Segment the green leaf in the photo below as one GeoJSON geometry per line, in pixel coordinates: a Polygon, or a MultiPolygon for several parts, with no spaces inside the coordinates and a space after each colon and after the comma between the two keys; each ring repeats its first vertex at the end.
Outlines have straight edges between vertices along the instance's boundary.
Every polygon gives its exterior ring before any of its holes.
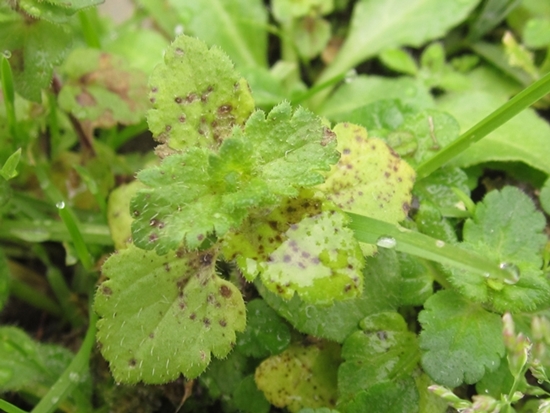
{"type": "Polygon", "coordinates": [[[111,257],[103,265],[103,272],[109,279],[99,286],[95,301],[95,309],[101,318],[98,322],[98,338],[103,356],[109,361],[112,373],[117,381],[129,383],[162,383],[176,379],[182,373],[189,378],[195,378],[207,368],[212,354],[218,357],[225,357],[236,341],[235,331],[243,331],[245,327],[245,308],[241,294],[235,286],[215,275],[215,252],[208,250],[194,253],[181,250],[162,256],[130,246],[111,257]]]}
{"type": "Polygon", "coordinates": [[[530,48],[544,48],[550,44],[550,20],[542,18],[535,18],[531,19],[526,23],[523,34],[523,41],[526,46],[530,48]]]}
{"type": "Polygon", "coordinates": [[[353,233],[345,227],[348,220],[346,215],[332,204],[313,197],[310,192],[303,192],[300,197],[284,200],[282,204],[265,217],[254,217],[242,227],[226,237],[223,251],[226,258],[232,260],[236,259],[246,278],[251,281],[259,274],[265,287],[287,299],[291,299],[296,291],[302,300],[312,303],[329,303],[334,300],[355,297],[360,293],[362,284],[361,270],[364,264],[363,256],[353,233]]]}
{"type": "MultiPolygon", "coordinates": [[[[46,394],[68,366],[75,355],[68,350],[58,345],[41,344],[32,340],[25,332],[15,327],[5,327],[0,327],[0,392],[18,391],[39,398],[46,394]]],[[[80,400],[90,395],[90,376],[86,374],[74,379],[80,383],[70,396],[70,400],[80,400]]]]}
{"type": "Polygon", "coordinates": [[[465,206],[453,190],[453,188],[457,188],[465,194],[470,195],[470,189],[468,185],[468,175],[460,168],[446,166],[435,171],[425,178],[416,183],[413,190],[413,194],[417,196],[420,201],[428,201],[442,210],[444,209],[449,210],[453,209],[464,210],[465,206]]]}
{"type": "Polygon", "coordinates": [[[421,81],[405,77],[395,78],[389,79],[384,77],[374,76],[357,76],[357,77],[345,83],[336,90],[325,102],[318,112],[322,115],[334,120],[345,121],[348,113],[355,109],[383,99],[399,99],[404,107],[420,110],[434,106],[433,98],[426,87],[421,81]]]}
{"type": "Polygon", "coordinates": [[[317,305],[305,302],[296,295],[288,301],[271,292],[263,284],[256,283],[260,293],[267,303],[301,332],[339,342],[343,342],[347,337],[357,329],[359,322],[367,316],[379,312],[396,310],[400,303],[401,285],[400,270],[395,251],[381,248],[375,256],[367,258],[363,275],[363,292],[358,298],[334,301],[332,305],[317,305]]]}
{"type": "Polygon", "coordinates": [[[400,159],[399,155],[380,139],[367,137],[367,131],[360,126],[344,123],[335,126],[334,131],[338,138],[338,149],[342,154],[341,158],[328,175],[325,183],[318,187],[325,192],[327,198],[346,211],[353,212],[392,223],[397,223],[405,218],[410,208],[411,194],[415,176],[413,169],[405,162],[400,159]]]}
{"type": "Polygon", "coordinates": [[[234,392],[234,402],[238,409],[244,413],[268,413],[271,407],[265,396],[258,388],[255,382],[254,375],[250,375],[246,377],[239,383],[234,392]]]}
{"type": "Polygon", "coordinates": [[[547,179],[544,184],[540,191],[540,193],[539,197],[542,208],[546,213],[550,215],[550,179],[547,179]]]}
{"type": "Polygon", "coordinates": [[[354,400],[345,406],[344,413],[363,413],[367,411],[390,413],[415,413],[419,412],[418,408],[419,402],[419,394],[412,377],[408,377],[395,381],[378,383],[365,391],[361,391],[354,400]]]}
{"type": "Polygon", "coordinates": [[[17,169],[21,156],[21,147],[10,156],[9,156],[0,170],[0,175],[6,180],[10,180],[18,175],[17,169]]]}
{"type": "MultiPolygon", "coordinates": [[[[170,0],[170,4],[178,11],[186,32],[201,39],[210,45],[216,45],[223,49],[239,67],[267,66],[267,32],[268,16],[266,8],[261,0],[199,0],[191,2],[185,2],[170,0]]],[[[224,72],[220,71],[218,75],[224,72]]]]}
{"type": "Polygon", "coordinates": [[[69,22],[70,17],[80,10],[103,3],[104,0],[82,0],[76,1],[54,0],[47,0],[43,1],[39,0],[18,0],[18,7],[27,14],[37,19],[41,19],[58,24],[69,22]]]}
{"type": "Polygon", "coordinates": [[[303,408],[305,409],[301,409],[298,413],[340,413],[336,410],[334,410],[327,408],[319,408],[315,409],[309,408],[303,408]]]}
{"type": "Polygon", "coordinates": [[[37,102],[41,102],[41,90],[49,86],[52,79],[53,68],[61,63],[65,57],[72,40],[72,36],[67,27],[62,27],[44,20],[34,20],[28,25],[23,18],[6,22],[0,24],[0,50],[8,50],[11,54],[10,63],[13,71],[16,90],[22,97],[37,102]]]}
{"type": "MultiPolygon", "coordinates": [[[[10,277],[11,279],[10,271],[8,266],[8,262],[5,255],[1,249],[0,251],[0,311],[3,309],[8,300],[10,292],[10,277]]],[[[0,375],[1,378],[1,372],[0,375]]]]}
{"type": "Polygon", "coordinates": [[[365,60],[374,56],[386,49],[404,46],[411,46],[418,47],[430,40],[442,37],[448,30],[462,22],[479,2],[479,0],[466,0],[458,2],[446,2],[443,8],[439,0],[391,0],[382,2],[375,0],[362,0],[357,2],[354,8],[349,32],[344,43],[335,59],[319,79],[318,83],[325,81],[336,75],[343,73],[365,60]]]}
{"type": "Polygon", "coordinates": [[[321,53],[329,42],[331,35],[331,26],[329,22],[323,18],[307,17],[296,22],[292,26],[292,34],[295,45],[299,54],[304,58],[310,60],[321,53]]]}
{"type": "Polygon", "coordinates": [[[446,413],[448,405],[447,401],[433,393],[428,387],[434,384],[427,374],[423,373],[415,377],[416,384],[420,398],[419,403],[419,407],[418,412],[425,413],[446,413]]]}
{"type": "Polygon", "coordinates": [[[533,80],[537,80],[539,77],[539,72],[535,64],[534,55],[522,45],[518,43],[511,32],[507,31],[504,35],[502,41],[506,54],[508,57],[510,65],[514,67],[518,67],[526,72],[531,76],[533,80]]]}
{"type": "Polygon", "coordinates": [[[423,304],[433,293],[434,272],[437,270],[433,268],[430,262],[420,259],[408,254],[398,253],[399,266],[402,277],[399,290],[399,300],[400,306],[418,306],[423,304]]]}
{"type": "Polygon", "coordinates": [[[68,77],[59,94],[58,101],[61,108],[71,113],[78,119],[91,121],[93,126],[105,128],[114,126],[118,123],[127,124],[134,124],[139,122],[143,117],[148,106],[146,98],[146,78],[143,72],[130,68],[124,59],[96,49],[76,49],[67,58],[62,67],[62,72],[68,77]]]}
{"type": "Polygon", "coordinates": [[[413,369],[417,366],[420,356],[417,343],[416,335],[408,331],[406,323],[402,316],[394,312],[387,312],[370,315],[360,323],[362,331],[357,331],[349,336],[344,342],[341,355],[344,361],[339,367],[338,372],[339,405],[349,405],[363,391],[368,391],[371,387],[384,382],[394,382],[409,376],[413,369]]]}
{"type": "MultiPolygon", "coordinates": [[[[531,109],[526,109],[495,130],[455,158],[449,163],[454,166],[466,167],[491,161],[521,161],[534,168],[550,174],[550,126],[531,109]]],[[[456,118],[461,127],[461,132],[465,131],[508,100],[508,96],[487,91],[477,86],[475,89],[458,92],[448,93],[438,101],[438,109],[446,111],[456,118]]],[[[483,71],[471,74],[487,79],[486,83],[491,84],[492,72],[483,71]]]]}
{"type": "Polygon", "coordinates": [[[381,52],[379,57],[383,64],[390,69],[398,72],[415,76],[418,71],[418,67],[416,62],[409,53],[402,49],[388,49],[381,52]]]}
{"type": "Polygon", "coordinates": [[[493,371],[497,369],[505,351],[501,333],[502,325],[500,318],[497,314],[487,312],[478,304],[467,301],[454,291],[446,290],[437,293],[428,299],[425,304],[424,309],[419,315],[419,321],[423,330],[420,335],[420,347],[423,352],[422,359],[422,366],[425,372],[437,383],[450,387],[456,387],[463,383],[472,384],[480,380],[487,371],[493,371]]]}
{"type": "Polygon", "coordinates": [[[333,0],[274,0],[272,2],[272,11],[275,18],[281,22],[287,22],[294,19],[305,17],[312,14],[325,15],[331,13],[334,7],[333,0]]]}
{"type": "Polygon", "coordinates": [[[255,378],[258,388],[263,392],[270,403],[277,407],[282,408],[286,407],[290,412],[296,412],[305,407],[315,408],[320,407],[334,407],[338,390],[336,385],[337,379],[336,373],[340,358],[340,347],[334,343],[326,342],[319,342],[314,344],[304,345],[295,344],[280,354],[264,360],[256,369],[255,378]]]}
{"type": "Polygon", "coordinates": [[[213,231],[220,238],[231,228],[238,226],[254,207],[275,206],[283,196],[298,196],[299,188],[320,184],[324,179],[320,172],[327,170],[338,158],[334,133],[324,126],[316,116],[302,108],[293,111],[288,103],[283,103],[272,110],[266,118],[263,112],[257,111],[250,117],[244,129],[234,129],[233,135],[222,143],[217,155],[205,149],[194,148],[185,153],[168,156],[159,167],[144,170],[138,174],[138,179],[152,188],[141,190],[131,203],[131,208],[136,219],[131,226],[135,244],[140,248],[151,249],[155,248],[160,255],[178,247],[184,239],[189,248],[195,248],[213,231]]]}
{"type": "Polygon", "coordinates": [[[508,270],[509,276],[503,279],[482,276],[464,271],[453,269],[450,281],[466,295],[475,300],[491,304],[496,311],[533,311],[540,305],[546,304],[550,298],[550,286],[546,277],[540,269],[542,264],[541,252],[548,239],[542,232],[545,226],[544,216],[536,210],[530,198],[515,187],[506,187],[501,191],[492,191],[477,205],[474,216],[465,222],[463,230],[464,248],[481,253],[498,263],[502,269],[508,270]]]}
{"type": "Polygon", "coordinates": [[[247,326],[245,331],[237,335],[236,349],[243,354],[250,357],[261,358],[280,353],[287,348],[290,343],[290,330],[287,325],[277,314],[273,309],[266,304],[264,300],[258,299],[250,301],[247,305],[247,326]]]}
{"type": "Polygon", "coordinates": [[[139,189],[144,187],[139,181],[134,181],[130,183],[122,185],[113,190],[109,195],[107,207],[107,219],[111,236],[116,250],[125,249],[132,241],[131,226],[133,219],[130,213],[130,201],[139,189]]]}
{"type": "MultiPolygon", "coordinates": [[[[166,51],[163,64],[158,65],[153,72],[150,79],[151,92],[150,99],[153,105],[147,116],[150,129],[156,139],[167,146],[160,153],[186,150],[197,146],[214,148],[219,146],[222,140],[230,135],[234,125],[243,125],[254,109],[254,103],[245,80],[239,77],[227,55],[216,47],[209,49],[203,41],[186,36],[178,36],[166,51]]],[[[211,21],[207,26],[213,28],[211,21]]]]}

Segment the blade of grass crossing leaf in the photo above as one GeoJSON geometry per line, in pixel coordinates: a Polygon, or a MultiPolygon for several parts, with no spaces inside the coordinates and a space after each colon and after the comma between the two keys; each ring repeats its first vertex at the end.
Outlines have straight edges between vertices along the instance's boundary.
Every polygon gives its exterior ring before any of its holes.
{"type": "Polygon", "coordinates": [[[83,342],[78,352],[68,367],[59,378],[49,391],[34,408],[31,413],[50,413],[55,411],[57,406],[64,400],[79,383],[80,377],[88,366],[91,351],[95,343],[97,315],[91,310],[90,317],[90,323],[83,342]]]}
{"type": "Polygon", "coordinates": [[[18,141],[17,125],[14,102],[15,98],[13,76],[10,64],[5,52],[1,59],[0,70],[1,74],[2,88],[4,99],[9,130],[15,139],[13,141],[18,141]]]}
{"type": "Polygon", "coordinates": [[[523,110],[536,102],[550,92],[550,72],[543,77],[525,89],[510,100],[460,136],[459,138],[439,152],[435,156],[420,164],[417,169],[417,179],[421,179],[428,176],[434,171],[439,168],[499,127],[523,110]]]}
{"type": "Polygon", "coordinates": [[[93,265],[91,257],[79,228],[79,224],[73,213],[65,207],[65,202],[61,201],[56,204],[59,215],[67,228],[70,234],[78,257],[82,263],[85,269],[91,269],[93,265]]]}
{"type": "Polygon", "coordinates": [[[27,413],[26,411],[21,409],[2,399],[0,399],[0,409],[2,409],[6,411],[6,413],[27,413]]]}
{"type": "Polygon", "coordinates": [[[361,242],[376,244],[381,247],[393,248],[397,251],[403,252],[443,264],[457,267],[483,275],[501,279],[506,277],[507,273],[496,264],[468,251],[422,234],[381,221],[360,215],[348,213],[352,220],[349,226],[355,233],[356,238],[361,242]]]}

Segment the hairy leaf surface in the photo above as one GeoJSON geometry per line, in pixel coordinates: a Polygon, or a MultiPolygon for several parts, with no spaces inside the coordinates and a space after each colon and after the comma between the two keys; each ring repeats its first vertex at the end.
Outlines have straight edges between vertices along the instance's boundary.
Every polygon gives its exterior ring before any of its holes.
{"type": "Polygon", "coordinates": [[[467,301],[455,291],[445,290],[437,293],[426,301],[424,309],[419,315],[419,320],[423,330],[420,336],[420,347],[423,352],[422,359],[422,366],[424,370],[437,383],[453,388],[463,383],[472,384],[480,380],[486,372],[496,370],[505,351],[501,333],[502,325],[500,318],[497,314],[487,312],[478,304],[467,301]]]}
{"type": "Polygon", "coordinates": [[[515,187],[506,187],[499,191],[491,191],[477,207],[473,218],[466,221],[463,230],[463,247],[483,254],[492,259],[510,274],[502,280],[490,274],[486,277],[453,269],[450,281],[466,295],[474,300],[490,303],[498,312],[511,311],[533,311],[540,305],[547,303],[550,298],[550,286],[547,278],[540,269],[542,264],[541,252],[548,239],[542,232],[545,226],[545,220],[542,214],[535,210],[535,206],[528,196],[515,187]]]}
{"type": "Polygon", "coordinates": [[[344,361],[338,369],[338,388],[340,393],[339,400],[341,404],[346,405],[351,402],[363,391],[367,391],[372,387],[383,382],[391,382],[408,376],[417,365],[420,356],[415,333],[408,332],[405,321],[399,313],[385,312],[369,316],[361,322],[362,331],[357,331],[348,337],[345,341],[342,348],[342,357],[344,361]]]}
{"type": "Polygon", "coordinates": [[[209,49],[203,41],[186,36],[179,36],[166,51],[163,64],[158,65],[153,72],[149,81],[151,88],[150,99],[153,105],[147,116],[150,129],[156,139],[166,146],[156,151],[163,155],[196,147],[217,148],[223,139],[229,136],[234,125],[243,125],[254,109],[254,103],[246,82],[235,71],[232,63],[224,52],[215,47],[209,49]]]}
{"type": "Polygon", "coordinates": [[[206,149],[194,148],[185,153],[166,157],[160,167],[147,169],[138,174],[138,179],[150,187],[139,192],[130,205],[135,219],[132,225],[132,232],[136,246],[146,249],[156,249],[159,255],[176,248],[185,240],[189,248],[196,248],[211,232],[222,237],[230,228],[238,226],[254,207],[275,206],[283,196],[297,196],[301,187],[313,186],[324,181],[321,171],[326,171],[338,158],[334,134],[321,124],[320,120],[310,112],[300,108],[293,112],[288,103],[283,103],[272,110],[266,118],[263,112],[257,111],[251,116],[243,130],[235,129],[233,135],[222,143],[216,155],[206,149]]]}
{"type": "Polygon", "coordinates": [[[112,373],[116,380],[128,383],[164,383],[175,379],[181,374],[193,379],[205,370],[213,354],[217,357],[225,357],[236,341],[235,331],[243,331],[245,326],[245,309],[242,296],[234,285],[218,277],[215,273],[215,252],[210,250],[192,253],[179,250],[164,257],[132,246],[110,257],[103,266],[103,272],[110,279],[101,284],[96,295],[95,309],[101,318],[98,322],[98,338],[103,356],[109,361],[112,373]]]}

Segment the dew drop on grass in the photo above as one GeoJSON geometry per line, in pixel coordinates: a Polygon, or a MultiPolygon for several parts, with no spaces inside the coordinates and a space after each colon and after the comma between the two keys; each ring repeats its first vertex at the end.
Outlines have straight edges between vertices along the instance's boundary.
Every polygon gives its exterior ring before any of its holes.
{"type": "Polygon", "coordinates": [[[357,72],[354,68],[346,73],[344,81],[346,83],[350,83],[357,78],[357,72]]]}
{"type": "Polygon", "coordinates": [[[435,243],[436,247],[441,248],[445,246],[445,242],[441,240],[437,240],[435,243]]]}
{"type": "Polygon", "coordinates": [[[64,201],[59,201],[61,202],[56,203],[56,207],[59,209],[63,209],[65,208],[65,204],[64,201]]]}
{"type": "Polygon", "coordinates": [[[387,236],[382,236],[377,239],[376,244],[376,245],[380,247],[389,249],[393,248],[397,245],[397,241],[393,237],[387,236]]]}
{"type": "Polygon", "coordinates": [[[11,58],[12,55],[10,50],[4,50],[2,53],[3,56],[7,59],[11,58]]]}
{"type": "Polygon", "coordinates": [[[511,285],[515,284],[519,281],[520,277],[520,271],[518,267],[514,264],[513,263],[503,262],[498,266],[502,269],[506,271],[508,275],[504,278],[504,282],[507,284],[511,285]]]}
{"type": "Polygon", "coordinates": [[[69,380],[73,382],[78,382],[80,378],[79,374],[75,372],[70,372],[69,376],[69,380]]]}

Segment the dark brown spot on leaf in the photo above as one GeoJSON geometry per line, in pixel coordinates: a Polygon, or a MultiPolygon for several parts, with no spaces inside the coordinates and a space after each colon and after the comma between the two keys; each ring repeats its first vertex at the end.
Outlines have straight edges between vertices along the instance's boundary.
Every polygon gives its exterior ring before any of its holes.
{"type": "Polygon", "coordinates": [[[217,111],[219,113],[217,114],[223,115],[227,114],[232,111],[233,108],[232,105],[228,104],[224,104],[219,107],[217,111]]]}
{"type": "Polygon", "coordinates": [[[133,358],[129,360],[128,365],[131,367],[135,367],[137,363],[137,362],[135,358],[133,358]]]}
{"type": "Polygon", "coordinates": [[[207,327],[209,327],[211,323],[210,319],[209,319],[205,317],[204,319],[203,317],[203,324],[207,327]]]}
{"type": "Polygon", "coordinates": [[[190,313],[192,314],[188,317],[192,320],[195,320],[196,318],[196,313],[190,313]]]}
{"type": "Polygon", "coordinates": [[[103,285],[102,285],[100,289],[101,289],[101,293],[106,296],[108,296],[112,295],[112,289],[110,287],[103,285]]]}
{"type": "Polygon", "coordinates": [[[180,104],[184,101],[183,100],[182,98],[178,96],[178,98],[177,96],[174,100],[176,103],[180,104]]]}
{"type": "Polygon", "coordinates": [[[232,296],[232,292],[230,288],[226,285],[222,285],[219,290],[221,295],[225,298],[228,298],[232,296]]]}

